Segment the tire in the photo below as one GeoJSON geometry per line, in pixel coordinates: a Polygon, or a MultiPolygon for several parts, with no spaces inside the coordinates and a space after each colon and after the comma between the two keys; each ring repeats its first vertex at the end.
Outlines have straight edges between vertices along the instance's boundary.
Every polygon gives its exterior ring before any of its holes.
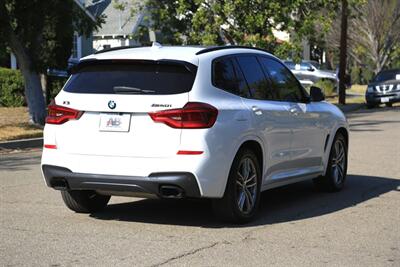
{"type": "Polygon", "coordinates": [[[372,109],[376,107],[376,104],[368,103],[367,102],[367,107],[368,109],[372,109]]]}
{"type": "Polygon", "coordinates": [[[98,194],[94,191],[84,190],[66,190],[61,192],[62,198],[65,204],[69,209],[78,213],[90,213],[102,210],[106,207],[110,199],[110,196],[106,196],[98,194]]]}
{"type": "Polygon", "coordinates": [[[392,107],[394,105],[391,103],[386,103],[386,105],[385,103],[386,107],[392,107]]]}
{"type": "Polygon", "coordinates": [[[327,170],[325,176],[321,176],[313,180],[315,186],[321,191],[334,192],[340,191],[344,186],[347,174],[347,168],[348,152],[347,145],[346,141],[344,137],[341,133],[337,133],[333,142],[331,148],[327,170]],[[341,159],[337,160],[338,156],[341,159]]]}
{"type": "Polygon", "coordinates": [[[247,223],[253,219],[257,212],[260,200],[261,176],[261,170],[258,159],[254,152],[249,149],[241,149],[236,156],[231,167],[224,195],[221,199],[213,199],[213,208],[216,216],[223,221],[239,224],[247,223]]]}

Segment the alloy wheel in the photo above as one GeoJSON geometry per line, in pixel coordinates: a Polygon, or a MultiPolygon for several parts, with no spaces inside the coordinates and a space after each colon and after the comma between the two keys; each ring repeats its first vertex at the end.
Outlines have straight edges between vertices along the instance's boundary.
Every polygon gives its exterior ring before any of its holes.
{"type": "Polygon", "coordinates": [[[334,145],[334,148],[332,160],[332,173],[334,180],[335,184],[341,184],[344,180],[345,176],[345,172],[346,156],[345,147],[342,140],[338,139],[337,139],[334,145]]]}
{"type": "Polygon", "coordinates": [[[236,188],[237,205],[239,209],[242,213],[247,214],[251,212],[254,208],[257,196],[257,187],[258,179],[255,164],[251,158],[246,157],[241,160],[237,173],[236,188]]]}

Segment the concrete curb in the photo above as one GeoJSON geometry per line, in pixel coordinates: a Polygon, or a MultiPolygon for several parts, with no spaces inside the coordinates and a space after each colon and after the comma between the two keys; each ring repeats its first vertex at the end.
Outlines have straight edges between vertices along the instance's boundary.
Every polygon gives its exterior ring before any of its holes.
{"type": "Polygon", "coordinates": [[[38,148],[43,146],[43,138],[33,138],[29,139],[24,139],[8,141],[0,142],[0,149],[19,149],[34,148],[38,148]]]}

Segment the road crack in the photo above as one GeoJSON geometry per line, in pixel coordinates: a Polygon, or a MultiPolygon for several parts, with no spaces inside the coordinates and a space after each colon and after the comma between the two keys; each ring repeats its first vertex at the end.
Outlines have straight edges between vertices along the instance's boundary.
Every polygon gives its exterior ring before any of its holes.
{"type": "Polygon", "coordinates": [[[214,247],[225,242],[216,242],[207,246],[201,247],[187,252],[174,257],[172,257],[160,263],[152,265],[152,267],[156,267],[165,265],[173,261],[181,259],[185,257],[193,255],[204,250],[206,250],[214,247]]]}

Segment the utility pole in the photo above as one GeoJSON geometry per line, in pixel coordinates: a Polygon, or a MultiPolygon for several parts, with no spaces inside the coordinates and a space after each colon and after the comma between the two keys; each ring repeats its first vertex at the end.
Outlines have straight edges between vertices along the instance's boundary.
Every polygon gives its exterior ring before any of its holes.
{"type": "Polygon", "coordinates": [[[340,47],[340,51],[339,74],[339,104],[345,105],[346,101],[346,87],[345,83],[346,73],[347,49],[347,39],[348,17],[348,1],[346,0],[342,0],[341,3],[341,24],[340,47]]]}

